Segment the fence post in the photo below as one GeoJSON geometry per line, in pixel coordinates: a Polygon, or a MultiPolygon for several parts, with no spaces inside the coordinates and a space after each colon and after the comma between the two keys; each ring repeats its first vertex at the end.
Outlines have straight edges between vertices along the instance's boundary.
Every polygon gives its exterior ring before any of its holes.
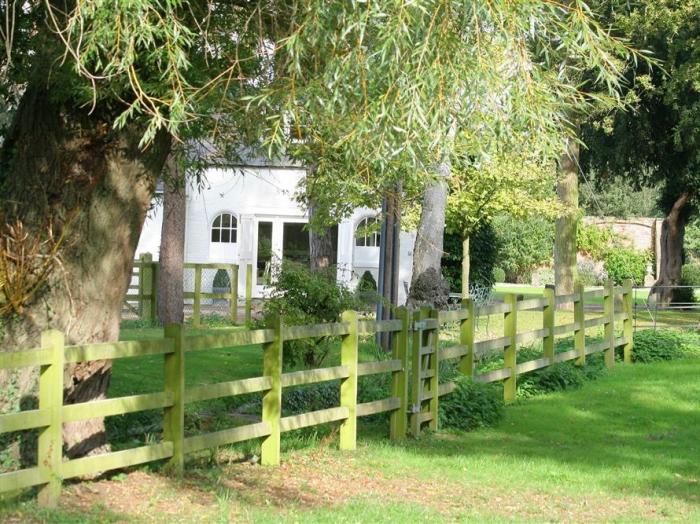
{"type": "Polygon", "coordinates": [[[459,366],[460,372],[466,376],[473,377],[474,373],[474,344],[475,322],[475,311],[473,299],[466,299],[462,301],[462,306],[466,311],[466,318],[460,322],[460,344],[466,347],[466,354],[460,359],[459,366]]]}
{"type": "Polygon", "coordinates": [[[395,310],[395,318],[402,320],[402,329],[397,335],[393,337],[393,359],[401,361],[401,369],[392,373],[392,396],[400,398],[400,404],[398,409],[392,412],[390,424],[390,438],[394,440],[405,438],[407,430],[408,396],[409,346],[409,331],[410,315],[408,311],[405,307],[400,307],[395,310]]]}
{"type": "Polygon", "coordinates": [[[609,347],[604,352],[605,363],[608,368],[614,367],[615,338],[614,337],[614,283],[612,280],[608,280],[605,285],[604,308],[604,315],[605,319],[604,328],[604,338],[608,343],[609,347]]]}
{"type": "Polygon", "coordinates": [[[201,286],[202,268],[201,264],[195,264],[194,283],[193,315],[192,320],[193,327],[198,328],[201,326],[201,286]]]}
{"type": "Polygon", "coordinates": [[[153,291],[152,312],[152,322],[155,323],[158,319],[158,303],[160,271],[160,266],[159,262],[153,262],[152,265],[153,270],[152,275],[152,287],[153,291]]]}
{"type": "Polygon", "coordinates": [[[623,283],[623,310],[627,317],[623,322],[623,335],[626,340],[623,351],[624,351],[624,363],[632,363],[633,337],[633,283],[631,279],[626,279],[623,283]]]}
{"type": "Polygon", "coordinates": [[[246,269],[246,285],[245,308],[245,319],[246,323],[250,323],[252,319],[252,298],[253,276],[253,264],[247,264],[246,269]]]}
{"type": "Polygon", "coordinates": [[[434,431],[438,431],[439,399],[439,363],[440,359],[439,348],[439,334],[438,309],[431,309],[429,312],[429,318],[434,319],[437,324],[435,328],[429,331],[428,337],[432,353],[428,355],[428,369],[431,376],[429,377],[430,391],[429,409],[432,414],[432,417],[429,423],[429,428],[434,431]]]}
{"type": "Polygon", "coordinates": [[[576,282],[574,288],[576,296],[574,303],[574,323],[578,325],[574,329],[574,349],[577,351],[578,357],[575,364],[581,366],[585,365],[586,358],[585,341],[585,317],[584,288],[583,284],[576,282]]]}
{"type": "Polygon", "coordinates": [[[238,280],[239,276],[238,271],[239,270],[238,265],[233,264],[231,267],[230,292],[231,293],[230,300],[230,319],[233,324],[238,324],[238,294],[239,284],[238,280]]]}
{"type": "Polygon", "coordinates": [[[38,496],[38,502],[41,506],[50,507],[56,507],[60,496],[62,481],[61,465],[62,461],[62,420],[64,364],[64,334],[56,330],[48,330],[41,333],[41,347],[51,351],[51,362],[47,365],[41,366],[39,381],[39,410],[48,412],[48,423],[39,434],[38,441],[38,467],[42,478],[46,480],[46,484],[41,487],[38,496]]]}
{"type": "Polygon", "coordinates": [[[172,442],[173,448],[173,454],[167,466],[178,475],[182,474],[184,467],[184,401],[185,379],[184,330],[181,324],[170,324],[164,327],[164,336],[173,342],[173,352],[164,356],[164,391],[172,395],[173,405],[165,409],[163,426],[164,430],[163,436],[164,440],[172,442]]]}
{"type": "Polygon", "coordinates": [[[504,401],[507,403],[513,402],[516,398],[517,384],[517,339],[517,295],[512,293],[505,296],[505,303],[510,306],[509,311],[504,313],[504,336],[509,339],[507,344],[504,348],[504,368],[510,369],[511,375],[504,382],[504,401]]]}
{"type": "Polygon", "coordinates": [[[139,278],[141,301],[141,319],[150,321],[154,320],[155,315],[154,306],[154,285],[153,262],[151,253],[143,253],[140,257],[140,273],[139,278]]]}
{"type": "Polygon", "coordinates": [[[424,308],[413,313],[411,356],[411,393],[410,422],[411,434],[415,437],[419,436],[421,427],[421,421],[420,417],[422,410],[423,382],[421,375],[422,368],[421,364],[422,342],[423,334],[421,322],[427,317],[427,310],[424,308]]]}
{"type": "Polygon", "coordinates": [[[357,418],[358,368],[358,314],[354,311],[345,311],[342,315],[342,322],[350,324],[348,335],[343,336],[341,344],[341,365],[348,368],[348,377],[341,380],[340,389],[340,407],[348,407],[348,418],[341,423],[340,430],[340,442],[339,446],[341,450],[356,450],[357,418]]]}
{"type": "Polygon", "coordinates": [[[263,345],[263,375],[270,378],[271,384],[270,390],[263,396],[262,405],[262,421],[269,425],[271,433],[263,441],[261,447],[261,464],[266,465],[278,465],[280,461],[280,429],[281,407],[282,387],[281,383],[283,348],[283,326],[281,317],[275,317],[269,327],[274,330],[274,340],[263,345]]]}
{"type": "Polygon", "coordinates": [[[554,334],[556,302],[555,297],[555,291],[553,287],[546,286],[542,297],[547,301],[543,309],[543,328],[548,330],[548,334],[543,339],[543,356],[548,359],[550,364],[553,362],[555,351],[555,338],[554,334]]]}

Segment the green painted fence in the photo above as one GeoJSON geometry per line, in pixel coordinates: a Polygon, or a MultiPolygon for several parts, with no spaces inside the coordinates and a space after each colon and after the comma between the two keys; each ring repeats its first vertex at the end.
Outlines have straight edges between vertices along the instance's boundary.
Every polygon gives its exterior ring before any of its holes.
{"type": "MultiPolygon", "coordinates": [[[[183,299],[192,300],[193,305],[192,322],[194,327],[200,327],[202,315],[202,299],[219,299],[228,300],[229,305],[228,318],[233,324],[239,324],[239,266],[235,264],[214,264],[184,263],[184,269],[194,269],[193,291],[183,293],[183,299]],[[222,269],[231,272],[230,283],[230,291],[222,293],[216,293],[202,292],[202,271],[208,269],[215,270],[222,269]]],[[[126,308],[140,319],[152,322],[157,321],[157,296],[159,272],[159,262],[154,262],[151,253],[144,253],[133,263],[132,280],[136,279],[137,283],[130,283],[124,302],[126,308]]],[[[244,312],[244,318],[247,323],[252,319],[252,297],[253,277],[252,264],[246,264],[246,270],[244,312]]]]}
{"type": "Polygon", "coordinates": [[[267,329],[228,331],[188,337],[181,325],[167,325],[163,339],[156,340],[65,346],[63,334],[52,330],[42,334],[40,349],[0,353],[0,369],[40,366],[38,409],[0,415],[0,433],[34,429],[39,431],[37,467],[0,474],[0,494],[39,485],[39,502],[49,506],[57,503],[63,480],[165,459],[174,474],[183,472],[185,454],[252,439],[262,439],[261,463],[274,466],[280,463],[280,437],[282,433],[329,422],[340,422],[339,447],[348,451],[356,448],[357,418],[390,411],[390,439],[419,435],[425,426],[437,430],[439,398],[455,390],[455,382],[439,383],[438,371],[441,360],[456,360],[461,372],[480,382],[503,381],[505,402],[514,401],[518,376],[560,362],[573,360],[582,365],[589,354],[604,352],[607,366],[614,365],[614,348],[624,347],[624,362],[632,362],[631,281],[618,289],[609,284],[603,289],[584,292],[580,285],[573,295],[555,296],[549,289],[542,298],[523,300],[512,294],[503,303],[489,306],[483,314],[504,314],[504,336],[475,342],[474,331],[475,319],[473,302],[467,300],[459,310],[443,311],[423,309],[414,313],[398,307],[393,320],[360,320],[356,312],[345,312],[340,322],[302,326],[286,326],[279,317],[267,329]],[[63,401],[63,372],[65,364],[94,360],[125,358],[143,355],[163,355],[164,389],[160,392],[65,405],[63,401]],[[68,460],[62,454],[62,423],[163,408],[163,433],[161,442],[111,453],[68,460]],[[198,351],[249,345],[262,344],[263,357],[262,376],[185,388],[186,359],[198,351]],[[183,422],[186,403],[258,392],[263,394],[260,422],[186,437],[183,422]],[[341,360],[338,366],[291,372],[282,372],[283,341],[323,336],[341,336],[341,360]],[[290,416],[282,416],[282,398],[285,388],[340,379],[340,404],[336,407],[290,416]],[[358,361],[359,337],[392,332],[392,354],[389,360],[366,362],[358,361]],[[391,374],[391,396],[358,404],[358,377],[382,373],[391,374]],[[518,313],[525,310],[542,310],[543,328],[534,331],[518,332],[518,313]],[[503,368],[475,375],[475,358],[501,351],[505,359],[503,368]],[[543,358],[517,364],[518,346],[541,340],[543,344],[543,358]],[[605,308],[602,317],[584,319],[584,299],[603,296],[605,308]],[[574,302],[574,323],[555,325],[555,306],[574,302]],[[440,331],[448,324],[459,323],[459,344],[439,345],[440,331]],[[561,353],[554,353],[554,337],[574,333],[575,349],[561,353]],[[604,341],[586,346],[585,328],[604,326],[604,341]],[[615,324],[621,322],[623,337],[615,337],[615,324]],[[615,311],[615,296],[624,307],[619,313],[615,311]]]}

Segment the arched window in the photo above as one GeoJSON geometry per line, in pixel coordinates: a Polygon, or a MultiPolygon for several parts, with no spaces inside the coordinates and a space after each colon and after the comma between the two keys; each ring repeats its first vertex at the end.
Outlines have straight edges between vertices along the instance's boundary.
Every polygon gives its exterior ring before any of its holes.
{"type": "Polygon", "coordinates": [[[237,243],[237,220],[235,216],[230,213],[222,213],[215,218],[212,225],[211,234],[211,241],[214,243],[237,243]]]}
{"type": "Polygon", "coordinates": [[[356,228],[355,237],[355,245],[361,247],[379,247],[380,243],[379,223],[376,217],[366,217],[360,220],[356,228]]]}

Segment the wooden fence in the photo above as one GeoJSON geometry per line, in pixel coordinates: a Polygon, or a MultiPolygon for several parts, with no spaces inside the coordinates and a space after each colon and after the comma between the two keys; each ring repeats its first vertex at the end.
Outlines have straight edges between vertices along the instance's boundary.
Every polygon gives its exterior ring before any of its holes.
{"type": "MultiPolygon", "coordinates": [[[[227,300],[229,305],[227,317],[234,324],[239,323],[239,266],[235,264],[193,263],[185,263],[183,268],[194,270],[193,291],[185,292],[183,298],[187,300],[192,300],[192,322],[194,327],[200,327],[202,315],[202,299],[227,300]],[[231,271],[229,291],[221,293],[211,292],[202,292],[202,272],[206,269],[231,271]]],[[[144,253],[138,260],[134,261],[132,277],[124,303],[126,308],[140,319],[155,322],[157,318],[157,296],[159,272],[159,262],[154,262],[150,253],[144,253]]],[[[252,317],[252,301],[253,269],[252,264],[246,264],[246,270],[244,304],[244,321],[249,322],[252,317]]]]}
{"type": "Polygon", "coordinates": [[[345,311],[340,322],[301,326],[287,326],[279,319],[266,329],[220,332],[216,334],[188,336],[181,325],[167,325],[163,339],[156,340],[65,346],[63,334],[55,330],[43,332],[39,349],[0,353],[0,369],[40,366],[38,409],[0,415],[0,433],[39,429],[37,466],[0,475],[0,494],[40,485],[39,502],[48,506],[57,503],[63,480],[165,459],[176,474],[183,471],[185,454],[251,439],[262,438],[261,463],[268,466],[280,463],[280,435],[285,432],[329,422],[340,422],[340,449],[351,450],[356,446],[357,418],[390,411],[390,439],[419,434],[425,425],[437,430],[439,398],[455,390],[455,382],[439,383],[439,365],[442,360],[454,360],[462,373],[480,382],[503,381],[505,402],[515,400],[518,376],[560,362],[573,360],[582,365],[588,355],[604,351],[606,364],[613,367],[615,347],[624,346],[624,362],[632,362],[632,282],[626,282],[622,288],[607,287],[587,292],[579,285],[573,295],[557,296],[547,289],[543,298],[521,300],[515,295],[508,295],[504,303],[489,306],[480,313],[504,315],[503,337],[476,342],[474,303],[466,300],[461,310],[441,311],[425,309],[414,312],[399,307],[393,320],[359,320],[357,312],[345,311]],[[67,405],[63,403],[63,373],[65,364],[95,360],[125,358],[144,355],[164,355],[164,389],[160,392],[67,405]],[[63,457],[62,423],[163,408],[163,436],[159,442],[131,449],[69,460],[63,457]],[[185,388],[186,358],[192,358],[198,351],[249,345],[262,344],[262,376],[185,388]],[[263,395],[260,422],[193,436],[185,435],[184,414],[187,403],[258,392],[263,395]],[[318,369],[282,372],[283,341],[322,336],[341,336],[340,365],[318,369]],[[340,402],[338,406],[292,416],[282,416],[282,397],[284,388],[333,380],[340,380],[340,402]],[[394,333],[391,359],[361,363],[358,358],[359,337],[384,332],[394,333]],[[392,374],[390,397],[358,403],[358,377],[384,373],[392,374]],[[525,310],[542,310],[543,328],[527,332],[518,332],[518,314],[525,310]],[[475,375],[475,358],[496,352],[504,356],[503,368],[475,375]],[[518,364],[516,357],[518,346],[542,340],[543,357],[518,364]],[[602,317],[584,319],[584,300],[602,296],[604,304],[602,317]],[[566,325],[555,325],[556,305],[573,302],[574,322],[566,325]],[[459,344],[439,344],[440,331],[447,324],[459,326],[459,344]],[[556,354],[554,336],[574,333],[574,349],[556,354]],[[585,328],[604,326],[604,341],[586,345],[585,328]],[[623,337],[615,336],[615,322],[622,322],[623,337]],[[622,311],[615,312],[615,297],[621,297],[622,311]]]}

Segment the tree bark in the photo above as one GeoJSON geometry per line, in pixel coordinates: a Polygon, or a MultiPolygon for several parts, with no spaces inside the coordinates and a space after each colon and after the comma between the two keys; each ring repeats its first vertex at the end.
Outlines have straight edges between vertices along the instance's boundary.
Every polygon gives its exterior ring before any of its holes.
{"type": "Polygon", "coordinates": [[[441,272],[441,261],[443,254],[445,219],[448,191],[447,179],[450,173],[451,167],[448,162],[443,162],[438,168],[438,178],[426,188],[423,198],[421,214],[413,254],[413,269],[411,281],[411,297],[413,297],[414,285],[419,278],[430,269],[435,270],[439,276],[441,272]]]}
{"type": "Polygon", "coordinates": [[[470,239],[468,235],[462,239],[462,260],[461,283],[461,291],[462,299],[466,299],[469,298],[470,260],[470,254],[469,250],[470,246],[470,239]]]}
{"type": "MultiPolygon", "coordinates": [[[[332,229],[327,227],[319,228],[309,228],[309,244],[310,266],[311,271],[327,270],[336,262],[333,260],[334,250],[332,234],[332,229]]],[[[317,207],[310,198],[309,207],[309,215],[310,223],[317,212],[317,207]]]]}
{"type": "Polygon", "coordinates": [[[658,305],[667,305],[672,301],[673,289],[665,286],[680,285],[682,272],[684,236],[686,223],[685,209],[690,199],[690,194],[685,192],[677,198],[668,214],[662,223],[660,242],[660,269],[658,278],[650,292],[650,296],[655,294],[658,305]]]}
{"type": "MultiPolygon", "coordinates": [[[[137,145],[144,129],[132,123],[116,131],[111,124],[120,109],[106,104],[92,108],[51,85],[40,69],[29,83],[1,151],[0,185],[3,189],[2,208],[5,220],[20,219],[30,231],[43,232],[48,219],[59,233],[64,232],[66,240],[61,249],[62,269],[52,273],[40,291],[17,318],[4,318],[3,351],[37,347],[42,329],[54,328],[65,332],[67,345],[118,340],[121,307],[131,276],[133,256],[155,185],[170,146],[170,138],[161,132],[146,152],[137,145]]],[[[111,375],[110,360],[66,365],[64,398],[68,404],[105,398],[111,375]]],[[[100,451],[106,444],[103,419],[64,424],[64,439],[69,458],[100,451]]],[[[33,385],[26,374],[20,395],[26,397],[32,394],[33,385]]]]}
{"type": "Polygon", "coordinates": [[[168,174],[164,183],[163,216],[159,257],[158,304],[158,316],[161,324],[182,323],[184,319],[183,306],[184,302],[183,293],[185,233],[186,229],[186,186],[184,182],[184,173],[176,158],[171,153],[166,162],[166,167],[168,174]]]}
{"type": "Polygon", "coordinates": [[[561,295],[574,293],[574,285],[577,278],[577,244],[576,240],[578,217],[578,166],[579,147],[577,141],[568,138],[566,151],[560,159],[560,165],[561,177],[557,185],[557,195],[559,199],[566,207],[562,215],[558,217],[556,221],[554,253],[555,279],[555,293],[561,295]]]}

